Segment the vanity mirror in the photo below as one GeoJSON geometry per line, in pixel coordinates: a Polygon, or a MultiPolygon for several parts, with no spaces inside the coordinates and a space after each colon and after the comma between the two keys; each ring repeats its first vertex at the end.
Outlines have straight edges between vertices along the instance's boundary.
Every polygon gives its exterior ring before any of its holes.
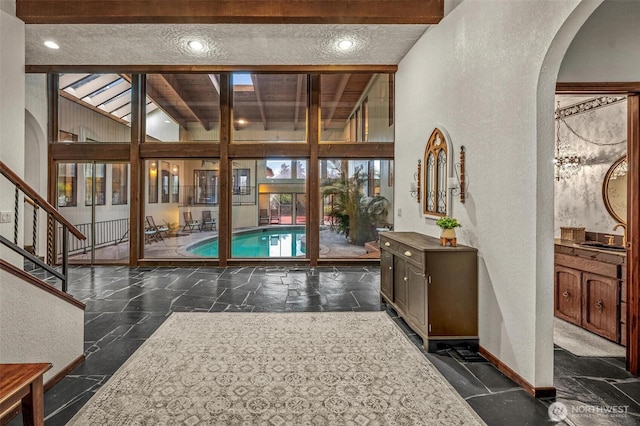
{"type": "Polygon", "coordinates": [[[624,156],[613,163],[613,164],[606,173],[603,184],[603,198],[606,209],[610,213],[612,217],[618,221],[626,224],[627,220],[627,158],[624,156]]]}

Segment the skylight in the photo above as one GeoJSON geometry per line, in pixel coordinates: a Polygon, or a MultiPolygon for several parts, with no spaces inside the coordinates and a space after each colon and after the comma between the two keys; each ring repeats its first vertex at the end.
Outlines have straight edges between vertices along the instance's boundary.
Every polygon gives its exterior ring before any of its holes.
{"type": "Polygon", "coordinates": [[[253,86],[253,82],[251,76],[251,74],[247,73],[233,73],[233,85],[236,86],[253,86]]]}

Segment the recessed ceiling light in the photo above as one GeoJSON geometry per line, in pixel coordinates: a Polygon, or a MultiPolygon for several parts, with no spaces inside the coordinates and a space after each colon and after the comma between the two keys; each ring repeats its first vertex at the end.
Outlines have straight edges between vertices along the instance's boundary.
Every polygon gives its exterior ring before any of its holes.
{"type": "Polygon", "coordinates": [[[343,50],[344,51],[351,49],[353,47],[354,43],[352,40],[346,39],[342,39],[344,40],[339,41],[337,45],[339,49],[343,50]]]}
{"type": "Polygon", "coordinates": [[[48,40],[44,42],[44,44],[45,46],[51,49],[59,49],[59,45],[53,41],[49,40],[48,40]]]}
{"type": "Polygon", "coordinates": [[[165,121],[163,122],[168,124],[172,122],[169,120],[163,120],[165,121]]]}
{"type": "Polygon", "coordinates": [[[204,44],[200,41],[196,40],[192,40],[188,42],[189,47],[193,50],[196,51],[200,51],[204,49],[204,44]]]}

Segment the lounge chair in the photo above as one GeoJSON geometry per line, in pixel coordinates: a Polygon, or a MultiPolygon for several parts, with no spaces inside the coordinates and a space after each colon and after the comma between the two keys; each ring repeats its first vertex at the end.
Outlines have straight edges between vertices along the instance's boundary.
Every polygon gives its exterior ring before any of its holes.
{"type": "Polygon", "coordinates": [[[198,220],[193,220],[192,217],[191,212],[183,212],[183,216],[185,221],[185,223],[183,227],[183,232],[187,232],[187,228],[191,233],[196,228],[199,232],[201,229],[201,224],[198,220]]]}
{"type": "Polygon", "coordinates": [[[211,215],[211,211],[202,211],[202,224],[201,229],[204,230],[217,230],[216,221],[216,219],[213,219],[211,215]]]}
{"type": "Polygon", "coordinates": [[[145,244],[151,244],[152,242],[159,241],[161,237],[159,235],[157,230],[155,229],[149,228],[145,228],[144,233],[144,238],[145,244]]]}
{"type": "Polygon", "coordinates": [[[157,236],[161,239],[163,239],[163,237],[168,237],[169,235],[169,227],[165,225],[158,226],[155,223],[153,216],[146,216],[146,230],[156,230],[157,232],[157,236]]]}
{"type": "Polygon", "coordinates": [[[259,225],[265,225],[269,224],[269,214],[267,209],[260,209],[259,212],[259,225]]]}
{"type": "Polygon", "coordinates": [[[271,209],[270,219],[269,223],[272,224],[280,224],[280,215],[278,210],[276,209],[271,209]]]}

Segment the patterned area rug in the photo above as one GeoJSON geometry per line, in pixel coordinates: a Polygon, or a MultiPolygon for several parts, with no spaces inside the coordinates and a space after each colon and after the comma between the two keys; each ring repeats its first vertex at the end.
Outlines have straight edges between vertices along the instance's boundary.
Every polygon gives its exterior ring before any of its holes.
{"type": "Polygon", "coordinates": [[[358,425],[477,425],[483,423],[463,400],[384,312],[360,313],[174,313],[132,356],[72,419],[70,425],[235,425],[289,425],[294,424],[327,425],[347,424],[358,425]]]}

